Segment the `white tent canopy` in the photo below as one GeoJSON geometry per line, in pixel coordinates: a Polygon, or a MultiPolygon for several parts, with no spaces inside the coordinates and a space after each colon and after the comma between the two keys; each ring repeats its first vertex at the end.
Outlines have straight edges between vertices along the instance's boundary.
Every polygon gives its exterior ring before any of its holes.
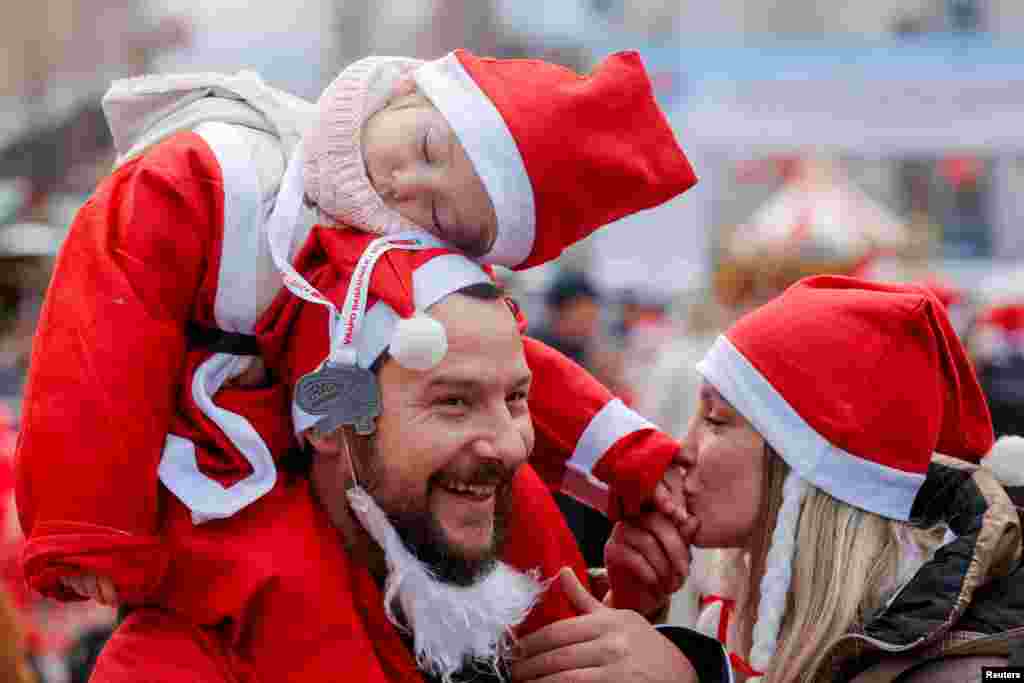
{"type": "Polygon", "coordinates": [[[753,213],[750,219],[736,228],[726,248],[731,255],[742,258],[751,258],[761,254],[798,250],[812,258],[828,260],[854,260],[876,250],[892,251],[901,249],[907,244],[909,236],[905,225],[884,207],[870,198],[846,177],[834,162],[823,160],[805,160],[799,173],[783,185],[781,189],[753,213]]]}

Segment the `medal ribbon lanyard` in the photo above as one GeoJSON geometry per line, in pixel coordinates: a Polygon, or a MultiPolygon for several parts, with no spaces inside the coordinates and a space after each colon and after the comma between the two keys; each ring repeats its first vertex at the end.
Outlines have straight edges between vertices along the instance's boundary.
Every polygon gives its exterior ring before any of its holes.
{"type": "Polygon", "coordinates": [[[307,301],[325,306],[330,312],[329,324],[330,350],[327,361],[330,365],[357,365],[356,339],[366,308],[366,301],[373,268],[377,260],[390,249],[421,250],[446,246],[443,242],[429,234],[411,231],[382,236],[372,241],[360,257],[353,272],[341,311],[293,268],[288,257],[288,251],[299,216],[304,196],[302,173],[303,148],[301,141],[295,148],[283,179],[274,209],[268,221],[267,229],[271,255],[277,269],[281,272],[284,285],[295,295],[307,301]]]}

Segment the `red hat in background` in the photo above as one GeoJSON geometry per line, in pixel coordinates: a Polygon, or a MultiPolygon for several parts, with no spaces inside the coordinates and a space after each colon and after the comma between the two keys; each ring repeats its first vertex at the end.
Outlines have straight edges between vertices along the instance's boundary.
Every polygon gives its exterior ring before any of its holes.
{"type": "Polygon", "coordinates": [[[989,307],[980,311],[975,319],[969,338],[969,346],[973,358],[978,362],[991,362],[1011,354],[1024,352],[1024,304],[1007,303],[989,307]]]}
{"type": "MultiPolygon", "coordinates": [[[[331,357],[338,363],[368,370],[385,350],[404,367],[425,370],[440,362],[448,349],[444,327],[423,311],[452,293],[473,284],[493,282],[483,268],[427,233],[402,233],[381,237],[350,229],[341,230],[316,227],[295,261],[295,269],[333,308],[317,304],[316,296],[296,296],[283,291],[260,321],[257,330],[264,357],[282,380],[292,386],[331,357]]],[[[298,434],[320,421],[293,402],[294,429],[298,434]]]]}
{"type": "Polygon", "coordinates": [[[744,415],[801,478],[850,505],[896,520],[908,520],[915,496],[923,483],[933,451],[976,462],[992,448],[993,434],[988,408],[974,371],[940,301],[922,286],[883,283],[836,276],[806,277],[777,298],[740,319],[716,343],[697,369],[744,415]]]}

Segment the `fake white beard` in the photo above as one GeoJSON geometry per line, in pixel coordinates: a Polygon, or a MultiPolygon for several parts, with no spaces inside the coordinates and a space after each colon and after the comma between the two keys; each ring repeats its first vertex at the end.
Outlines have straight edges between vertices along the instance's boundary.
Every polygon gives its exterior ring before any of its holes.
{"type": "Polygon", "coordinates": [[[411,632],[414,639],[414,654],[419,668],[450,683],[454,674],[469,665],[501,673],[500,662],[511,642],[511,628],[523,622],[549,583],[538,581],[538,569],[525,574],[498,560],[489,572],[468,586],[459,586],[439,580],[432,570],[407,549],[385,513],[364,489],[356,485],[346,492],[353,511],[365,529],[384,551],[388,569],[385,586],[384,607],[389,620],[399,628],[411,632]],[[396,603],[406,622],[401,624],[395,613],[396,603]]]}

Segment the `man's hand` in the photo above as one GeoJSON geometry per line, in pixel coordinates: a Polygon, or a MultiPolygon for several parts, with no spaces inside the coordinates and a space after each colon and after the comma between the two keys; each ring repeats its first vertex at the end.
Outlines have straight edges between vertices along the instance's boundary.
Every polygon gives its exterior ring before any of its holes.
{"type": "Polygon", "coordinates": [[[101,604],[110,607],[118,607],[118,598],[116,590],[111,580],[107,577],[91,575],[78,575],[60,578],[61,584],[83,597],[92,599],[101,604]]]}
{"type": "Polygon", "coordinates": [[[513,681],[536,681],[540,683],[567,683],[585,680],[591,683],[696,683],[697,677],[692,665],[674,644],[655,630],[644,618],[632,611],[608,608],[588,593],[571,570],[563,569],[559,576],[562,586],[574,607],[581,612],[581,616],[553,623],[521,639],[517,644],[510,666],[513,681]]]}
{"type": "Polygon", "coordinates": [[[668,467],[655,490],[653,509],[638,516],[618,523],[605,547],[605,562],[612,591],[606,596],[606,603],[618,608],[633,609],[648,616],[665,605],[672,594],[680,589],[688,574],[690,561],[689,546],[697,529],[697,521],[688,513],[683,486],[687,470],[677,461],[668,467]]]}
{"type": "Polygon", "coordinates": [[[681,588],[689,574],[690,558],[689,546],[697,527],[696,519],[688,515],[681,526],[677,526],[672,519],[658,511],[652,511],[635,518],[617,523],[605,547],[605,564],[608,574],[610,590],[605,599],[606,604],[617,608],[635,610],[645,615],[650,615],[666,605],[672,594],[681,588]]]}

